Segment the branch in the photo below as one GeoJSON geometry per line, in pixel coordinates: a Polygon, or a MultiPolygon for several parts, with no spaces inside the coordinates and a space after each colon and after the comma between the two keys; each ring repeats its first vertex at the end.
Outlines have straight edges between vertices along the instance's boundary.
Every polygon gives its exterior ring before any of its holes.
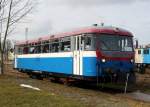
{"type": "MultiPolygon", "coordinates": [[[[17,11],[11,16],[11,20],[13,17],[17,16],[17,14],[18,14],[22,11],[27,7],[28,3],[25,4],[22,8],[17,11]]],[[[18,0],[19,1],[13,2],[12,7],[15,6],[20,3],[22,0],[18,0]],[[14,4],[14,5],[13,5],[14,4]]],[[[8,17],[5,17],[5,18],[0,18],[0,23],[2,23],[3,21],[6,21],[8,19],[8,17]]],[[[0,12],[2,11],[1,16],[4,15],[4,9],[2,7],[0,12]],[[2,10],[3,10],[3,11],[2,10]]],[[[4,0],[3,2],[7,0],[4,0]]],[[[11,12],[11,14],[13,13],[11,12]]],[[[1,3],[4,4],[4,3],[1,3]]],[[[29,0],[28,1],[29,2],[29,0]]],[[[1,5],[0,6],[1,7],[1,5]]],[[[1,1],[2,1],[2,0],[1,1]]]]}
{"type": "Polygon", "coordinates": [[[1,10],[0,11],[5,8],[8,4],[10,0],[1,0],[1,10]]]}
{"type": "Polygon", "coordinates": [[[14,28],[12,28],[12,29],[8,31],[7,36],[7,37],[11,35],[10,34],[14,31],[16,27],[14,28]]]}
{"type": "Polygon", "coordinates": [[[13,2],[12,7],[16,7],[19,3],[23,1],[24,0],[17,0],[13,2]]]}
{"type": "Polygon", "coordinates": [[[19,21],[29,13],[33,8],[32,6],[29,10],[28,8],[28,11],[27,11],[19,17],[11,21],[12,22],[8,25],[11,26],[19,21]]]}
{"type": "MultiPolygon", "coordinates": [[[[28,0],[24,6],[13,14],[11,17],[11,19],[16,16],[18,16],[16,15],[22,12],[20,11],[23,11],[29,4],[29,0],[28,0]]],[[[18,0],[18,1],[16,5],[21,1],[22,0],[18,0]]]]}

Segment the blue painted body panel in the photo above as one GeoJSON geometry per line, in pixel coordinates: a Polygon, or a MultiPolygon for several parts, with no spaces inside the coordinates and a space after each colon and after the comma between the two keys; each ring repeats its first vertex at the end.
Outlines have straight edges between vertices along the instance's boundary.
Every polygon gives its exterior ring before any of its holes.
{"type": "MultiPolygon", "coordinates": [[[[32,70],[39,71],[53,72],[57,73],[61,73],[66,74],[73,75],[73,58],[71,57],[66,57],[62,58],[62,57],[60,58],[18,58],[17,61],[17,68],[32,70]]],[[[104,63],[100,61],[99,60],[98,62],[96,57],[83,57],[83,63],[82,61],[83,69],[83,76],[97,76],[97,63],[103,69],[110,68],[114,70],[112,71],[119,71],[117,70],[124,72],[128,72],[133,68],[133,64],[129,63],[131,62],[123,61],[107,61],[104,63]]],[[[105,73],[104,72],[103,70],[99,70],[99,76],[101,76],[105,73]]]]}
{"type": "Polygon", "coordinates": [[[96,57],[86,57],[84,58],[83,59],[83,75],[86,76],[96,76],[97,73],[96,72],[97,68],[96,67],[97,60],[96,57]]]}
{"type": "Polygon", "coordinates": [[[84,58],[83,59],[83,75],[86,76],[96,76],[97,74],[98,69],[97,64],[99,64],[99,68],[102,68],[100,69],[99,70],[99,76],[101,76],[105,75],[105,72],[102,70],[109,68],[116,72],[118,71],[123,72],[130,72],[132,70],[134,65],[129,61],[107,61],[104,63],[100,61],[98,61],[96,57],[86,57],[84,58]]]}
{"type": "Polygon", "coordinates": [[[18,58],[17,61],[17,68],[27,69],[32,70],[42,71],[53,72],[59,73],[72,74],[73,72],[73,58],[69,57],[71,58],[64,58],[60,57],[62,58],[18,58]]]}
{"type": "MultiPolygon", "coordinates": [[[[146,64],[150,64],[150,53],[149,54],[143,54],[143,63],[146,64]]],[[[149,53],[150,51],[150,47],[149,49],[148,47],[149,53]]],[[[143,50],[143,49],[142,48],[142,50],[143,50]]]]}

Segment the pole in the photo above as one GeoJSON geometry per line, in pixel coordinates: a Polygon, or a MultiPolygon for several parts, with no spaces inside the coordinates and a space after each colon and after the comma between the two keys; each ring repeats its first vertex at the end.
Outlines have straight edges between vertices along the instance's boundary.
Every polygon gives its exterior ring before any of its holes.
{"type": "Polygon", "coordinates": [[[26,26],[25,31],[25,39],[27,43],[28,40],[28,28],[26,26]]]}
{"type": "MultiPolygon", "coordinates": [[[[1,56],[2,52],[2,49],[1,46],[2,48],[1,43],[2,45],[1,40],[1,31],[0,34],[0,56],[1,56]]],[[[2,74],[2,68],[1,70],[2,64],[2,58],[1,60],[2,57],[0,57],[0,63],[1,63],[0,66],[1,64],[0,69],[0,74],[2,74]]]]}
{"type": "Polygon", "coordinates": [[[124,93],[126,94],[128,83],[129,73],[127,73],[126,77],[127,75],[126,80],[124,93]]]}

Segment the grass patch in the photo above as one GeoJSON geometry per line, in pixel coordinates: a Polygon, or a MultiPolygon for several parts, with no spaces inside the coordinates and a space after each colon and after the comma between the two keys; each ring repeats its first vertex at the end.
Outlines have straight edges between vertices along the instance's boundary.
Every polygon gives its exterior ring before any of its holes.
{"type": "Polygon", "coordinates": [[[85,105],[79,102],[72,99],[66,98],[62,96],[53,94],[49,92],[43,91],[37,91],[30,89],[20,87],[19,84],[15,83],[11,77],[9,78],[8,76],[8,78],[4,76],[3,78],[1,75],[0,80],[0,106],[3,107],[84,107],[85,105]]]}

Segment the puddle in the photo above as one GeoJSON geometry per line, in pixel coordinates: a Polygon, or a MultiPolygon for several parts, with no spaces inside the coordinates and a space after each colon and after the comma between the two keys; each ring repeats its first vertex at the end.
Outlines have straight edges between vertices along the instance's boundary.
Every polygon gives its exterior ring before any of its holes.
{"type": "Polygon", "coordinates": [[[150,94],[146,94],[139,91],[135,91],[137,92],[130,93],[127,95],[134,99],[143,101],[148,102],[150,102],[150,94]]]}

